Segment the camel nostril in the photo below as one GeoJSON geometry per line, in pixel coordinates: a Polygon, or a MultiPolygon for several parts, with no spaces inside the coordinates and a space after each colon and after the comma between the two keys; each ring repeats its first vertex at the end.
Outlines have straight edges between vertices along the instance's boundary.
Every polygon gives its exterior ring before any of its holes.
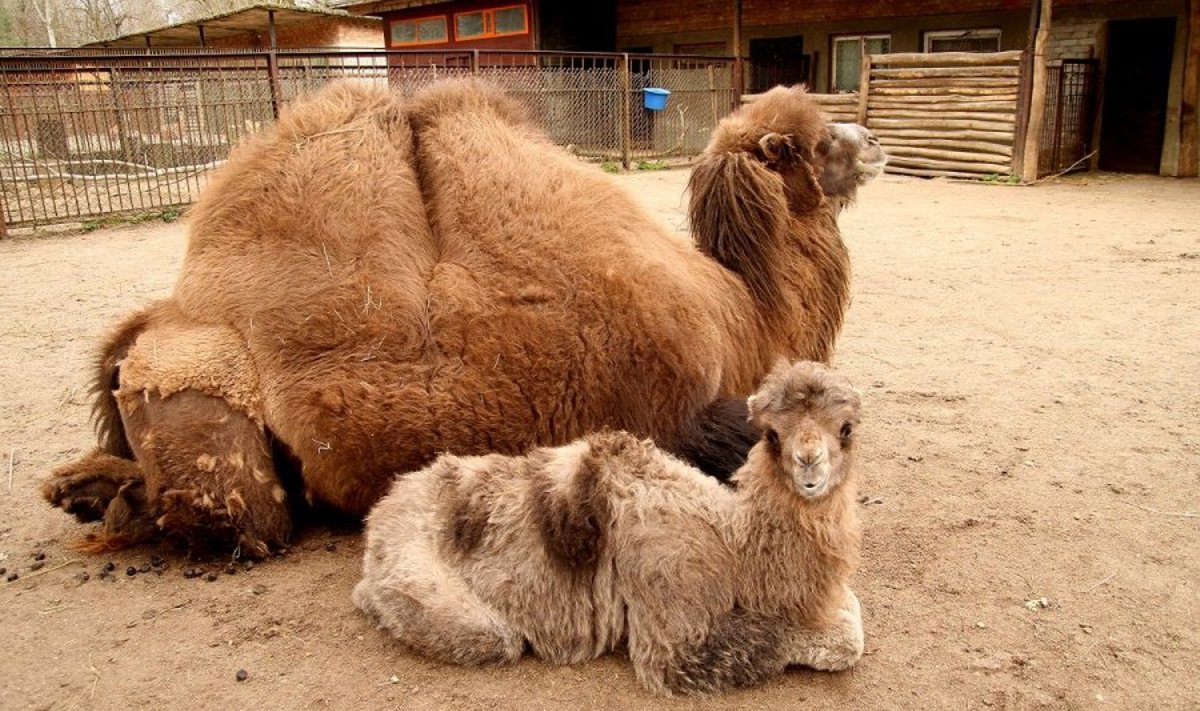
{"type": "Polygon", "coordinates": [[[816,488],[818,484],[815,482],[811,482],[813,483],[804,483],[803,485],[805,489],[811,490],[816,488]]]}

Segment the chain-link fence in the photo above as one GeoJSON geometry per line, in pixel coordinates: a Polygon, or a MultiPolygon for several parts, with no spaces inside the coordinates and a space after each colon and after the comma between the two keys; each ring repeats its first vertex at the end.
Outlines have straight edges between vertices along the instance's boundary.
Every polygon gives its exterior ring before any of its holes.
{"type": "Polygon", "coordinates": [[[329,50],[132,52],[79,50],[0,52],[0,228],[92,219],[111,214],[160,210],[193,202],[208,170],[224,161],[233,144],[269,123],[285,103],[336,78],[370,82],[407,94],[445,77],[476,75],[500,85],[527,106],[552,139],[588,160],[620,162],[695,155],[702,150],[715,123],[735,106],[733,59],[696,56],[557,53],[530,51],[347,51],[329,50]],[[646,109],[642,95],[645,88],[661,88],[672,92],[662,110],[646,109]]]}

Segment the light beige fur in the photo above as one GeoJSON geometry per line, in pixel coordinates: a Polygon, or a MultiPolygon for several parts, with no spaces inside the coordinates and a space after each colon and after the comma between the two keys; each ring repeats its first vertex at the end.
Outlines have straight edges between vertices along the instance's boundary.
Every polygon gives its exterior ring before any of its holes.
{"type": "Polygon", "coordinates": [[[526,456],[442,457],[425,470],[401,477],[369,516],[363,578],[353,592],[353,601],[401,641],[423,655],[464,664],[513,661],[528,645],[536,655],[557,663],[578,663],[626,645],[636,673],[646,687],[658,693],[703,693],[757,682],[795,663],[829,671],[847,668],[862,655],[863,637],[858,600],[845,584],[856,562],[859,537],[855,509],[854,428],[858,423],[859,397],[846,380],[820,364],[779,365],[749,402],[752,420],[765,434],[735,478],[737,490],[724,486],[645,441],[623,432],[598,433],[559,448],[537,450],[526,456]]]}

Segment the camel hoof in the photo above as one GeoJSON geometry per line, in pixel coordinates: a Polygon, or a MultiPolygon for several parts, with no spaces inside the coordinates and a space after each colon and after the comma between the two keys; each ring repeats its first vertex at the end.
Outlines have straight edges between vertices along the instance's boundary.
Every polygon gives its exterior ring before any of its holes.
{"type": "Polygon", "coordinates": [[[87,456],[64,465],[54,471],[41,487],[43,497],[51,504],[73,515],[81,522],[92,522],[104,519],[110,505],[128,484],[142,486],[142,473],[135,462],[110,455],[99,450],[95,450],[87,456]]]}
{"type": "Polygon", "coordinates": [[[156,521],[157,527],[166,533],[182,539],[189,549],[198,552],[234,553],[236,557],[246,559],[262,559],[286,545],[285,540],[263,534],[246,525],[248,521],[240,516],[235,516],[227,507],[217,504],[212,497],[194,489],[173,489],[163,493],[160,499],[162,513],[156,521]]]}

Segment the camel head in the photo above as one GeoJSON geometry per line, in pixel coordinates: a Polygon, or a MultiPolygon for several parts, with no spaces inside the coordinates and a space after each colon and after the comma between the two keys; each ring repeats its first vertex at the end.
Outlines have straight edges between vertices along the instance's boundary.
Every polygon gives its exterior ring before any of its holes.
{"type": "Polygon", "coordinates": [[[796,251],[785,246],[788,234],[820,234],[832,237],[828,242],[841,244],[834,219],[840,210],[854,200],[858,187],[878,175],[887,159],[877,141],[865,128],[851,124],[832,124],[802,87],[776,87],[720,121],[690,178],[689,216],[695,243],[700,250],[740,276],[766,311],[778,310],[782,264],[796,251]]]}
{"type": "Polygon", "coordinates": [[[821,364],[809,361],[800,361],[794,364],[780,362],[764,380],[759,389],[748,401],[749,420],[761,430],[767,452],[777,463],[776,470],[796,493],[806,500],[818,499],[833,491],[848,477],[852,464],[852,447],[855,429],[859,423],[860,396],[844,376],[821,364]]]}
{"type": "Polygon", "coordinates": [[[878,140],[865,126],[852,123],[829,123],[828,136],[822,139],[817,146],[817,153],[821,167],[819,183],[826,196],[838,196],[852,200],[858,187],[870,182],[882,173],[887,161],[887,157],[878,140]]]}
{"type": "Polygon", "coordinates": [[[742,183],[739,187],[769,192],[769,188],[754,185],[758,181],[776,182],[784,188],[788,209],[795,214],[804,214],[827,204],[839,209],[854,200],[858,188],[878,176],[886,163],[886,156],[877,139],[866,128],[856,124],[831,123],[802,86],[781,87],[765,92],[753,103],[744,106],[720,122],[693,175],[693,209],[698,198],[703,198],[706,178],[722,178],[742,183]],[[731,170],[730,162],[738,164],[736,170],[731,170]]]}

